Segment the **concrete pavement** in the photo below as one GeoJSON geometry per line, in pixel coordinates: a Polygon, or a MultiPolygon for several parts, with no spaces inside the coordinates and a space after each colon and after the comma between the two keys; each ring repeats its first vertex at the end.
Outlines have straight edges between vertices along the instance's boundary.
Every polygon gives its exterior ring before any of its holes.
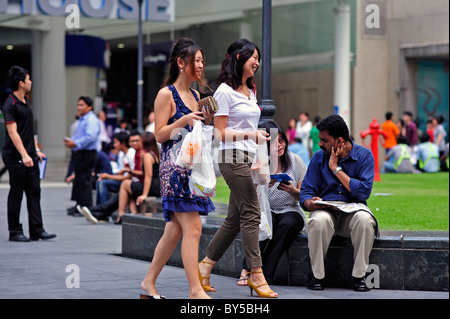
{"type": "MultiPolygon", "coordinates": [[[[44,227],[48,233],[57,233],[57,238],[52,240],[24,243],[8,242],[6,204],[9,185],[3,181],[0,185],[0,299],[139,299],[140,283],[148,270],[149,262],[121,257],[121,226],[108,223],[92,225],[83,217],[67,216],[66,209],[74,204],[70,200],[71,187],[63,183],[42,183],[42,204],[44,227]]],[[[279,293],[279,299],[443,299],[449,299],[449,292],[373,290],[365,293],[358,293],[348,289],[327,288],[323,291],[310,291],[304,287],[272,286],[273,290],[279,293]]],[[[157,282],[159,292],[168,298],[182,300],[188,298],[188,285],[183,268],[165,266],[157,282]]],[[[250,296],[248,287],[237,287],[236,279],[212,274],[211,281],[218,291],[209,295],[215,299],[254,302],[261,302],[261,299],[250,296]]],[[[28,226],[25,198],[22,205],[21,222],[28,237],[28,226]]],[[[271,305],[276,305],[277,301],[270,301],[271,305]]]]}

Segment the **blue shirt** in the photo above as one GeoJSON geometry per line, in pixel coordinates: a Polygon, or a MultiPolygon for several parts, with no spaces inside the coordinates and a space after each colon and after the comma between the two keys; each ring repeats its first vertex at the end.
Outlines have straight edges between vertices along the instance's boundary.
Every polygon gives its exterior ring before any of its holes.
{"type": "Polygon", "coordinates": [[[290,151],[300,156],[306,166],[308,166],[310,161],[310,156],[309,152],[304,146],[301,142],[297,143],[291,144],[288,146],[289,151],[290,151]]]}
{"type": "Polygon", "coordinates": [[[374,158],[372,152],[363,146],[357,145],[350,139],[353,146],[349,155],[338,161],[338,165],[350,178],[350,186],[351,192],[347,190],[331,170],[328,165],[329,161],[329,157],[321,150],[315,153],[310,163],[305,177],[302,183],[300,194],[300,202],[303,208],[304,201],[315,197],[319,197],[326,201],[338,201],[367,204],[366,202],[371,194],[374,176],[374,158]]]}
{"type": "Polygon", "coordinates": [[[440,168],[439,149],[437,145],[430,142],[425,142],[427,143],[422,143],[417,146],[417,156],[418,160],[422,161],[424,165],[423,170],[426,172],[438,172],[440,168]]]}
{"type": "Polygon", "coordinates": [[[100,124],[98,119],[96,115],[91,111],[80,117],[78,125],[72,139],[76,145],[73,149],[74,151],[83,150],[97,150],[99,147],[100,124]]]}

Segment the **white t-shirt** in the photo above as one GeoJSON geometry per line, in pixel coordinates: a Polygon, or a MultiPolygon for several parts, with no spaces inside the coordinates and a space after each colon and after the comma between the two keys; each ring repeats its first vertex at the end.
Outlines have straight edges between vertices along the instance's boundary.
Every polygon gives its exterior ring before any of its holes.
{"type": "MultiPolygon", "coordinates": [[[[258,126],[261,113],[261,109],[257,104],[256,96],[251,89],[250,101],[244,94],[234,91],[229,85],[222,83],[213,95],[216,100],[218,105],[218,110],[215,114],[215,116],[228,116],[227,129],[239,132],[253,132],[258,130],[258,126]]],[[[252,153],[256,153],[257,149],[257,144],[252,140],[240,140],[242,141],[228,142],[221,142],[218,150],[231,149],[238,149],[252,153]]]]}
{"type": "Polygon", "coordinates": [[[312,128],[312,123],[311,121],[307,121],[306,123],[302,125],[302,124],[299,120],[296,125],[296,133],[295,137],[301,139],[302,143],[305,147],[308,150],[312,148],[312,144],[310,142],[310,132],[312,128]]]}
{"type": "Polygon", "coordinates": [[[125,155],[123,151],[121,151],[119,152],[117,160],[118,165],[118,169],[119,171],[125,169],[125,164],[128,163],[131,169],[134,169],[135,163],[135,157],[136,151],[135,149],[130,147],[125,155]]]}

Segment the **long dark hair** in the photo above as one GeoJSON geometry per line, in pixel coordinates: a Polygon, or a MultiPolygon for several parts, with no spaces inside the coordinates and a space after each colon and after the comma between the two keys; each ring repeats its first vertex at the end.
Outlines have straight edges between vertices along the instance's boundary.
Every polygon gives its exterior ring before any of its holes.
{"type": "MultiPolygon", "coordinates": [[[[235,90],[242,84],[243,67],[246,62],[249,58],[253,56],[255,49],[257,50],[258,54],[258,61],[260,61],[261,56],[259,48],[255,44],[251,42],[247,39],[241,39],[232,43],[228,48],[226,56],[222,63],[221,69],[217,80],[217,84],[226,83],[235,90]],[[239,53],[239,59],[236,57],[239,53]]],[[[251,90],[253,90],[255,86],[255,81],[254,77],[250,77],[246,83],[247,87],[251,90]]]]}
{"type": "Polygon", "coordinates": [[[144,132],[141,136],[142,143],[142,147],[144,151],[149,152],[149,153],[152,152],[156,155],[157,158],[159,158],[159,150],[157,145],[156,138],[154,134],[150,132],[144,132]]]}
{"type": "MultiPolygon", "coordinates": [[[[188,38],[182,37],[176,41],[172,50],[171,55],[169,62],[169,72],[163,86],[166,86],[174,83],[178,77],[180,72],[178,68],[177,60],[180,58],[188,65],[190,66],[190,70],[195,77],[197,77],[195,73],[195,54],[199,51],[203,54],[202,49],[193,40],[188,38]]],[[[198,82],[202,91],[205,86],[204,69],[201,78],[198,78],[198,82]]]]}
{"type": "MultiPolygon", "coordinates": [[[[284,141],[285,143],[285,147],[284,152],[280,159],[282,165],[283,171],[286,171],[291,165],[291,159],[289,155],[288,144],[288,139],[284,131],[280,125],[276,122],[273,120],[267,120],[259,125],[259,128],[264,129],[265,129],[267,133],[272,134],[272,132],[274,128],[284,141]]],[[[278,136],[274,137],[278,139],[278,136]]],[[[270,152],[270,147],[268,147],[268,148],[270,152]]]]}

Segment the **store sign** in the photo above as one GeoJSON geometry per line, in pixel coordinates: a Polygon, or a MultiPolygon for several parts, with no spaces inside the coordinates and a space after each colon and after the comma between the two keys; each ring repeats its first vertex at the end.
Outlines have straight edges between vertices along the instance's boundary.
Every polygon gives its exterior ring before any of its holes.
{"type": "MultiPolygon", "coordinates": [[[[0,13],[16,15],[40,15],[40,14],[52,16],[66,16],[71,12],[70,8],[74,5],[78,7],[81,14],[87,17],[94,18],[121,19],[138,19],[138,0],[45,0],[0,0],[0,13]],[[69,10],[66,9],[69,5],[69,10]]],[[[173,21],[174,15],[175,0],[143,0],[143,19],[154,21],[173,21]]]]}
{"type": "Polygon", "coordinates": [[[173,44],[172,40],[167,42],[153,43],[144,46],[143,59],[144,66],[153,67],[163,65],[165,65],[169,63],[170,56],[173,44]]]}

